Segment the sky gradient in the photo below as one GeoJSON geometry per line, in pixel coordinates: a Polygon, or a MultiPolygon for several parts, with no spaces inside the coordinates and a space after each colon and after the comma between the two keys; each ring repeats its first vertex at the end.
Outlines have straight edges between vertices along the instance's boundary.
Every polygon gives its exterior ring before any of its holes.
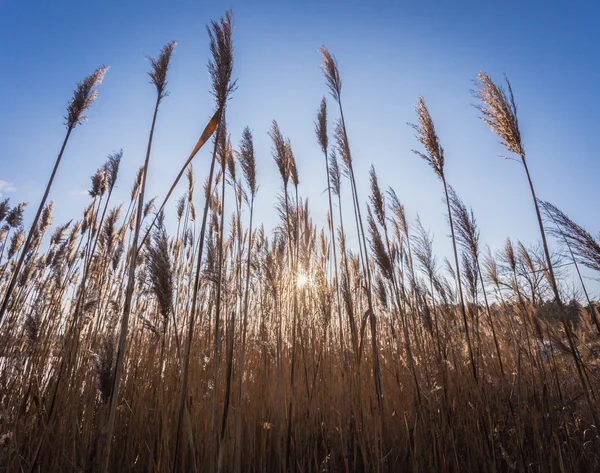
{"type": "MultiPolygon", "coordinates": [[[[407,122],[415,122],[414,107],[420,95],[424,96],[446,154],[446,177],[468,206],[472,207],[480,227],[482,242],[498,250],[508,236],[533,245],[540,237],[525,175],[520,164],[496,157],[506,153],[472,107],[471,83],[481,69],[499,82],[505,73],[510,78],[517,102],[524,143],[538,196],[553,203],[595,235],[599,232],[598,183],[600,168],[595,138],[600,128],[599,64],[597,60],[600,8],[591,2],[506,1],[502,3],[426,1],[280,1],[206,2],[190,1],[54,1],[0,0],[0,194],[14,203],[30,201],[26,217],[31,220],[65,134],[63,115],[76,83],[100,65],[111,66],[87,121],[73,133],[49,198],[55,201],[55,224],[79,217],[88,202],[89,177],[103,164],[108,153],[123,148],[124,154],[114,202],[127,201],[136,170],[143,163],[156,92],[148,82],[145,54],[156,56],[165,42],[178,41],[168,78],[169,95],[160,107],[150,165],[147,195],[163,197],[213,111],[207,67],[208,43],[205,25],[231,7],[234,13],[235,73],[239,86],[228,107],[228,130],[235,145],[245,125],[253,130],[258,164],[257,218],[269,227],[276,223],[272,206],[280,185],[267,132],[273,118],[290,139],[298,162],[301,196],[308,197],[315,222],[323,226],[327,205],[325,168],[313,127],[321,97],[327,93],[320,69],[319,47],[323,44],[336,55],[343,80],[343,101],[361,201],[368,198],[368,169],[373,163],[383,187],[393,186],[412,220],[419,214],[424,225],[433,232],[439,261],[451,254],[441,186],[431,169],[410,150],[420,148],[407,122]]],[[[194,161],[197,182],[205,180],[209,154],[204,148],[194,161]]],[[[588,281],[594,297],[600,297],[600,283],[588,281]]],[[[331,123],[336,114],[329,98],[331,123]]]]}

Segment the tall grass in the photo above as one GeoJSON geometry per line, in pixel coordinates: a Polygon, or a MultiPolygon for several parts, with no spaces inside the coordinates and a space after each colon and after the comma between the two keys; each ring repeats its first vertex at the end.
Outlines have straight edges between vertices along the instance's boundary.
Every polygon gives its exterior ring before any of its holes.
{"type": "Polygon", "coordinates": [[[145,159],[135,179],[129,202],[113,203],[121,159],[136,159],[122,152],[111,154],[91,178],[89,205],[78,219],[52,225],[53,203],[45,204],[69,135],[95,97],[93,90],[104,70],[80,84],[69,110],[67,138],[30,229],[23,228],[25,205],[0,201],[0,285],[3,299],[0,350],[0,471],[127,471],[295,471],[393,472],[400,471],[600,471],[600,454],[596,423],[599,367],[597,306],[581,278],[587,308],[568,298],[567,275],[560,267],[570,262],[547,245],[546,230],[566,246],[571,262],[599,272],[599,240],[549,203],[537,200],[525,158],[512,90],[505,92],[482,73],[476,89],[484,119],[523,163],[534,200],[542,243],[528,246],[514,238],[495,254],[483,245],[475,217],[446,180],[443,150],[424,100],[419,98],[415,131],[425,151],[418,151],[442,182],[453,247],[453,263],[434,252],[433,238],[420,218],[410,222],[398,194],[370,167],[368,200],[362,201],[358,193],[360,156],[352,155],[348,130],[354,111],[342,107],[342,82],[335,56],[321,48],[325,85],[337,105],[333,120],[325,98],[319,105],[314,132],[326,166],[318,175],[327,191],[327,221],[323,229],[313,221],[301,178],[304,171],[276,120],[267,131],[244,129],[238,142],[227,133],[226,106],[234,91],[233,16],[229,13],[209,25],[209,71],[215,106],[211,119],[159,205],[146,198],[146,180],[159,107],[166,94],[166,79],[175,43],[166,44],[157,59],[150,59],[150,76],[157,93],[145,159]],[[266,231],[255,203],[260,184],[256,163],[269,159],[254,152],[255,133],[270,134],[273,159],[281,178],[281,192],[274,204],[279,220],[273,232],[266,231]],[[214,133],[210,167],[202,192],[195,193],[196,177],[190,163],[214,133]],[[188,186],[175,202],[169,202],[184,174],[188,186]],[[354,222],[348,222],[342,207],[350,204],[354,222]],[[174,213],[176,229],[167,225],[169,213],[174,213]]]}

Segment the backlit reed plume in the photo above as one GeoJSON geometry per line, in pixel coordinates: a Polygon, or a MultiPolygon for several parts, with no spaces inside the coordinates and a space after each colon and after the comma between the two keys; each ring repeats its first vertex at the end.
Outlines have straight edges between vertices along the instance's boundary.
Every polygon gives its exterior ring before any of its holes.
{"type": "Polygon", "coordinates": [[[551,261],[540,211],[532,180],[528,168],[525,151],[522,142],[517,115],[517,108],[509,80],[506,77],[507,92],[500,86],[496,85],[486,73],[480,72],[475,83],[474,97],[480,101],[480,105],[475,106],[481,113],[481,118],[501,140],[501,144],[509,151],[517,154],[520,158],[525,170],[533,200],[545,254],[547,267],[553,291],[558,303],[562,304],[551,261]]]}
{"type": "Polygon", "coordinates": [[[149,277],[151,287],[156,298],[160,313],[164,318],[168,318],[172,310],[173,302],[173,275],[169,249],[169,245],[165,226],[163,220],[162,214],[159,218],[159,223],[156,227],[153,233],[152,244],[149,246],[147,256],[147,273],[149,277]]]}

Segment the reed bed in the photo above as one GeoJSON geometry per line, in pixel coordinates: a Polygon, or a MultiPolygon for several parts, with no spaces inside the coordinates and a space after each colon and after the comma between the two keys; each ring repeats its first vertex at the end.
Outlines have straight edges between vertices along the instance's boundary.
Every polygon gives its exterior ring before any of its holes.
{"type": "Polygon", "coordinates": [[[322,180],[327,189],[327,225],[320,229],[312,220],[291,143],[275,120],[267,131],[272,140],[272,157],[255,155],[252,131],[246,127],[236,144],[227,131],[227,102],[235,100],[232,12],[208,25],[214,114],[160,206],[146,198],[146,179],[159,105],[168,98],[167,77],[176,43],[167,43],[156,59],[150,58],[150,76],[157,93],[145,160],[134,182],[129,202],[114,202],[111,195],[127,152],[110,154],[91,179],[90,202],[83,215],[63,224],[52,224],[53,204],[46,201],[70,135],[92,105],[107,68],[101,67],[78,85],[66,114],[67,135],[30,228],[23,228],[25,203],[0,202],[0,471],[13,472],[319,472],[600,471],[600,441],[597,427],[600,363],[598,309],[580,276],[585,305],[569,298],[562,268],[567,262],[600,272],[600,241],[553,205],[536,197],[526,158],[510,82],[503,88],[482,72],[476,80],[474,93],[483,120],[524,166],[540,229],[541,245],[528,246],[510,239],[496,255],[482,244],[475,216],[446,180],[444,150],[423,97],[416,100],[415,142],[405,144],[431,166],[442,185],[454,255],[442,263],[433,252],[432,238],[420,220],[409,221],[394,188],[383,189],[375,169],[371,167],[369,196],[359,196],[344,113],[341,76],[336,59],[324,46],[321,51],[324,86],[333,100],[315,100],[315,133],[323,158],[322,180]],[[255,162],[273,159],[282,179],[276,207],[280,223],[267,233],[254,206],[261,185],[255,162]],[[212,146],[210,171],[199,193],[191,164],[198,150],[210,141],[212,146]],[[188,188],[177,200],[169,200],[184,175],[188,188]],[[550,251],[545,232],[555,237],[561,251],[550,251]],[[353,221],[344,221],[342,207],[352,205],[353,221]],[[174,213],[176,226],[167,227],[164,213],[174,213]],[[357,248],[348,247],[348,235],[357,237],[357,248]]]}

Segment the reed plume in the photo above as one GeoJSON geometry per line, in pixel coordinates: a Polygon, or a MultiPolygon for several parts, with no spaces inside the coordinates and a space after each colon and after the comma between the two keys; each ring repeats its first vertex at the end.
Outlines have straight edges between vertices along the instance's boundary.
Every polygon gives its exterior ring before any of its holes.
{"type": "Polygon", "coordinates": [[[151,287],[156,297],[161,315],[166,318],[171,313],[173,304],[173,291],[174,287],[172,266],[166,229],[164,225],[164,217],[162,214],[159,218],[159,222],[153,233],[152,244],[149,246],[147,256],[147,273],[150,280],[151,287]]]}
{"type": "Polygon", "coordinates": [[[564,238],[568,246],[573,249],[574,253],[578,256],[578,261],[585,266],[595,271],[600,271],[600,238],[595,238],[587,231],[568,217],[565,213],[549,202],[538,200],[547,219],[555,225],[549,229],[549,233],[559,238],[564,238]]]}
{"type": "Polygon", "coordinates": [[[156,59],[149,56],[146,57],[150,63],[151,69],[148,73],[151,79],[151,83],[155,85],[159,102],[169,94],[166,89],[167,83],[167,74],[170,64],[171,57],[177,44],[176,41],[173,41],[163,46],[159,55],[156,59]]]}
{"type": "Polygon", "coordinates": [[[9,197],[1,202],[0,203],[0,222],[4,221],[4,220],[9,213],[10,212],[9,197]]]}
{"type": "Polygon", "coordinates": [[[64,117],[66,121],[66,125],[68,130],[72,129],[88,120],[83,114],[91,107],[97,96],[97,92],[96,87],[102,83],[105,75],[110,67],[102,66],[95,71],[78,84],[67,110],[67,116],[64,117]]]}

